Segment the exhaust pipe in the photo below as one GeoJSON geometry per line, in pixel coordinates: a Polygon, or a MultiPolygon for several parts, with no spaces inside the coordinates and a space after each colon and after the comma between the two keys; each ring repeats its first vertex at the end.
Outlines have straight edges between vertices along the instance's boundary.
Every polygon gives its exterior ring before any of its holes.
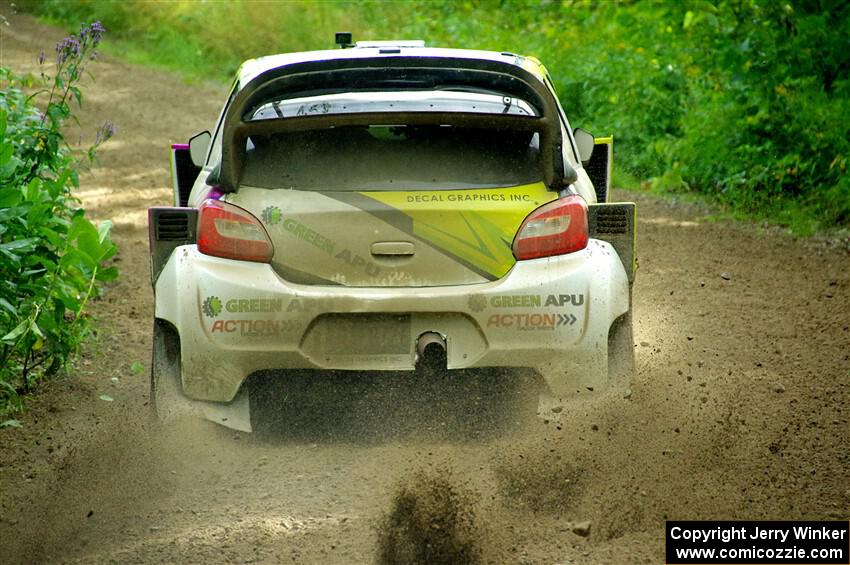
{"type": "Polygon", "coordinates": [[[447,367],[447,351],[445,339],[442,335],[436,332],[424,332],[417,340],[417,353],[416,366],[417,370],[428,372],[444,371],[447,367]]]}

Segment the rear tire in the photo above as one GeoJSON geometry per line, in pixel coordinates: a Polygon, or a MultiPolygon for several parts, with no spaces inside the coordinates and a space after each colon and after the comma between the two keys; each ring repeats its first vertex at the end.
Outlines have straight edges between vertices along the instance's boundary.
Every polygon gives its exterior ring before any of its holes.
{"type": "Polygon", "coordinates": [[[611,386],[624,388],[628,386],[635,367],[634,352],[632,308],[615,320],[609,329],[608,342],[608,375],[611,386]]]}

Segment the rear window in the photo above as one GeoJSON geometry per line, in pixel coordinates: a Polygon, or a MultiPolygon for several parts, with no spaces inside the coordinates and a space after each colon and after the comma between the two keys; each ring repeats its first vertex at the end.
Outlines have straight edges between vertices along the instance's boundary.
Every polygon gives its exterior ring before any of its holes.
{"type": "Polygon", "coordinates": [[[321,191],[406,190],[427,190],[506,187],[541,181],[538,134],[514,130],[480,129],[436,125],[427,126],[375,125],[371,126],[349,126],[305,132],[290,132],[249,138],[241,183],[247,186],[321,191]]]}

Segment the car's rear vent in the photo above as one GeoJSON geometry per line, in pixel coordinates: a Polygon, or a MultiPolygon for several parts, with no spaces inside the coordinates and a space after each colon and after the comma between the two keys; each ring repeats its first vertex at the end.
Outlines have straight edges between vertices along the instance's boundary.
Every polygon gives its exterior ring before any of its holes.
{"type": "Polygon", "coordinates": [[[597,210],[596,217],[596,233],[601,234],[618,234],[627,233],[629,226],[629,218],[627,209],[612,207],[602,207],[597,210]]]}
{"type": "Polygon", "coordinates": [[[185,240],[191,238],[191,232],[189,224],[189,215],[186,211],[160,212],[156,226],[156,239],[160,241],[164,241],[185,240]]]}
{"type": "Polygon", "coordinates": [[[197,227],[197,210],[191,208],[155,207],[149,209],[149,221],[154,241],[187,242],[195,242],[197,227]]]}
{"type": "Polygon", "coordinates": [[[149,240],[151,252],[151,279],[154,283],[173,250],[179,246],[196,243],[198,209],[188,208],[160,207],[148,208],[149,240]]]}

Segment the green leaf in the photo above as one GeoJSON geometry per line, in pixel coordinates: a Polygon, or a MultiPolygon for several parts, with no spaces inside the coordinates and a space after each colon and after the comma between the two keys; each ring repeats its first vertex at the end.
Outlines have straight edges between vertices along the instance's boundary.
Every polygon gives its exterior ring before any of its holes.
{"type": "Polygon", "coordinates": [[[21,272],[22,276],[29,278],[34,276],[35,275],[40,275],[44,273],[46,269],[28,269],[21,272]]]}
{"type": "Polygon", "coordinates": [[[100,223],[98,227],[98,238],[100,243],[102,243],[109,238],[109,236],[113,227],[113,224],[111,220],[107,220],[100,223]]]}
{"type": "MultiPolygon", "coordinates": [[[[57,332],[61,333],[56,321],[55,317],[47,316],[42,316],[39,318],[42,329],[48,334],[56,334],[57,332]]],[[[64,307],[59,301],[59,305],[61,309],[61,312],[64,312],[64,307]]],[[[54,313],[54,316],[61,318],[61,313],[54,313]]]]}
{"type": "Polygon", "coordinates": [[[114,399],[110,396],[105,394],[101,395],[100,394],[99,399],[100,399],[107,402],[113,402],[114,399]]]}
{"type": "Polygon", "coordinates": [[[131,365],[130,369],[133,374],[140,374],[145,372],[145,366],[141,363],[137,361],[131,365]]]}
{"type": "Polygon", "coordinates": [[[17,310],[9,301],[4,298],[0,298],[0,305],[12,314],[14,315],[17,314],[17,310]]]}
{"type": "Polygon", "coordinates": [[[22,165],[22,161],[16,156],[12,156],[11,160],[0,167],[0,179],[11,177],[15,172],[22,165]]]}
{"type": "Polygon", "coordinates": [[[96,261],[100,258],[101,249],[98,231],[92,223],[81,214],[76,214],[72,222],[67,238],[78,243],[78,248],[96,261]]]}
{"type": "Polygon", "coordinates": [[[77,271],[82,272],[87,277],[89,272],[93,271],[96,264],[92,258],[87,253],[75,248],[69,248],[60,260],[60,266],[63,271],[72,274],[77,271]]]}
{"type": "Polygon", "coordinates": [[[52,245],[56,248],[61,248],[64,242],[60,234],[54,230],[47,227],[42,227],[38,233],[52,245]]]}
{"type": "Polygon", "coordinates": [[[10,208],[19,204],[24,199],[21,191],[16,188],[5,188],[0,191],[0,208],[10,208]]]}
{"type": "Polygon", "coordinates": [[[21,249],[29,250],[34,249],[35,244],[39,240],[36,238],[26,238],[12,241],[6,243],[0,244],[0,248],[11,251],[12,250],[23,250],[21,249]]]}
{"type": "Polygon", "coordinates": [[[31,325],[31,330],[32,330],[34,334],[41,338],[44,338],[44,335],[36,322],[31,325]]]}
{"type": "Polygon", "coordinates": [[[104,282],[109,282],[116,279],[119,274],[117,267],[113,266],[98,270],[97,276],[97,280],[104,282]]]}
{"type": "Polygon", "coordinates": [[[44,269],[51,270],[56,269],[56,263],[52,260],[48,258],[41,255],[30,255],[27,257],[29,265],[41,265],[44,269]]]}
{"type": "Polygon", "coordinates": [[[0,428],[21,428],[22,426],[21,422],[16,419],[9,419],[4,421],[0,422],[0,428]]]}
{"type": "Polygon", "coordinates": [[[79,88],[72,85],[69,89],[73,94],[79,105],[82,105],[82,94],[79,88]]]}
{"type": "Polygon", "coordinates": [[[29,320],[25,320],[20,323],[11,331],[1,338],[0,337],[0,341],[9,344],[14,344],[18,337],[26,332],[29,324],[29,320]]]}
{"type": "Polygon", "coordinates": [[[90,266],[92,267],[96,266],[99,262],[102,254],[102,250],[98,240],[96,232],[93,230],[91,231],[87,231],[79,235],[77,239],[78,251],[91,259],[92,263],[90,266]]]}
{"type": "Polygon", "coordinates": [[[14,148],[12,143],[4,142],[0,144],[0,166],[7,164],[11,159],[13,154],[14,148]]]}
{"type": "Polygon", "coordinates": [[[57,199],[62,192],[69,180],[71,172],[70,168],[64,167],[58,177],[54,180],[47,181],[47,190],[53,199],[57,199]]]}
{"type": "Polygon", "coordinates": [[[1,253],[6,256],[8,260],[12,261],[14,263],[19,263],[21,258],[16,255],[16,254],[6,250],[1,247],[0,248],[0,253],[1,253]]]}
{"type": "Polygon", "coordinates": [[[41,180],[38,178],[34,178],[28,183],[26,191],[26,199],[31,202],[35,202],[39,200],[39,198],[41,191],[41,180]]]}
{"type": "Polygon", "coordinates": [[[69,310],[76,311],[80,308],[81,302],[74,297],[73,297],[66,294],[62,294],[58,296],[59,301],[69,310]]]}

